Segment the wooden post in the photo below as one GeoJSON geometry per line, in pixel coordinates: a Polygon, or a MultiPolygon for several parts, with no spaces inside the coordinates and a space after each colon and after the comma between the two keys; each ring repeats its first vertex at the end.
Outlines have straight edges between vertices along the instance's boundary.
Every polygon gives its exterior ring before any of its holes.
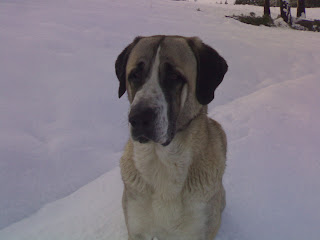
{"type": "Polygon", "coordinates": [[[298,18],[301,17],[305,18],[306,17],[305,8],[305,0],[297,0],[297,16],[298,18]]]}
{"type": "Polygon", "coordinates": [[[264,3],[264,14],[265,16],[269,16],[270,18],[270,0],[265,0],[264,3]]]}

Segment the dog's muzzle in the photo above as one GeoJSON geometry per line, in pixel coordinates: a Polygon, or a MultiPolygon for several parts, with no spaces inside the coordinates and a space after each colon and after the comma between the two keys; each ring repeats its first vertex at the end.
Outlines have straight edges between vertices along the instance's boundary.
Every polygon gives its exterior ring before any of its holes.
{"type": "Polygon", "coordinates": [[[147,107],[143,107],[137,106],[132,109],[131,110],[129,114],[129,121],[131,125],[131,133],[133,140],[138,141],[141,143],[145,143],[149,141],[150,140],[156,141],[155,131],[156,125],[155,127],[156,119],[157,115],[154,109],[147,107]]]}

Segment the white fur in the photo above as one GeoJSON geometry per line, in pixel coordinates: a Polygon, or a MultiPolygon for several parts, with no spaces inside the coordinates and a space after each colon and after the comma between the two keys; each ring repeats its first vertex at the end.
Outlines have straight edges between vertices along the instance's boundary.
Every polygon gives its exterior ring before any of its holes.
{"type": "Polygon", "coordinates": [[[165,98],[164,94],[160,86],[158,75],[160,62],[159,53],[161,49],[159,46],[154,63],[152,67],[150,77],[143,86],[136,94],[131,105],[131,109],[136,105],[141,102],[145,102],[150,107],[157,110],[157,117],[155,125],[156,126],[155,133],[157,137],[157,141],[161,144],[165,143],[169,137],[167,135],[169,123],[168,122],[168,105],[165,98]]]}
{"type": "Polygon", "coordinates": [[[188,90],[188,86],[186,83],[183,87],[181,94],[181,99],[180,110],[182,110],[186,101],[187,97],[188,90]]]}
{"type": "Polygon", "coordinates": [[[192,158],[190,149],[186,149],[183,145],[179,144],[179,136],[176,136],[174,140],[166,147],[152,142],[145,144],[141,144],[137,142],[134,142],[134,159],[135,165],[147,183],[151,185],[154,189],[158,189],[155,195],[165,200],[169,200],[175,198],[181,191],[186,178],[188,169],[192,158]]]}

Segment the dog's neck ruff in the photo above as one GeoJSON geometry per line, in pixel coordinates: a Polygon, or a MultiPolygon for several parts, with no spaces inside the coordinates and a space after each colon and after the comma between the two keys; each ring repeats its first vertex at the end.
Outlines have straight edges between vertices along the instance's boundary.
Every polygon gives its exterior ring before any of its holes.
{"type": "Polygon", "coordinates": [[[181,139],[186,137],[178,134],[169,145],[165,147],[157,143],[151,142],[144,144],[137,142],[133,142],[133,159],[136,167],[144,180],[151,188],[155,194],[161,197],[161,199],[168,200],[173,199],[182,191],[187,175],[186,173],[192,161],[192,150],[184,147],[188,145],[181,144],[181,139]]]}

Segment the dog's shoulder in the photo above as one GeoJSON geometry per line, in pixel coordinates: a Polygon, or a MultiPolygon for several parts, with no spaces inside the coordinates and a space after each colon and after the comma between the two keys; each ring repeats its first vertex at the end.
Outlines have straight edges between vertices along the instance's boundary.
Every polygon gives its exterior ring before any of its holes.
{"type": "Polygon", "coordinates": [[[195,124],[195,129],[191,129],[195,133],[192,142],[193,156],[192,163],[189,168],[188,176],[186,180],[185,191],[194,194],[198,195],[207,199],[211,198],[217,191],[220,191],[223,173],[225,169],[227,144],[226,141],[226,135],[220,124],[216,121],[203,115],[199,120],[200,122],[195,124]]]}
{"type": "Polygon", "coordinates": [[[208,121],[210,132],[209,136],[210,136],[212,142],[217,145],[219,152],[223,153],[224,157],[225,157],[227,150],[227,137],[225,132],[220,123],[213,119],[209,118],[208,117],[208,121]]]}

